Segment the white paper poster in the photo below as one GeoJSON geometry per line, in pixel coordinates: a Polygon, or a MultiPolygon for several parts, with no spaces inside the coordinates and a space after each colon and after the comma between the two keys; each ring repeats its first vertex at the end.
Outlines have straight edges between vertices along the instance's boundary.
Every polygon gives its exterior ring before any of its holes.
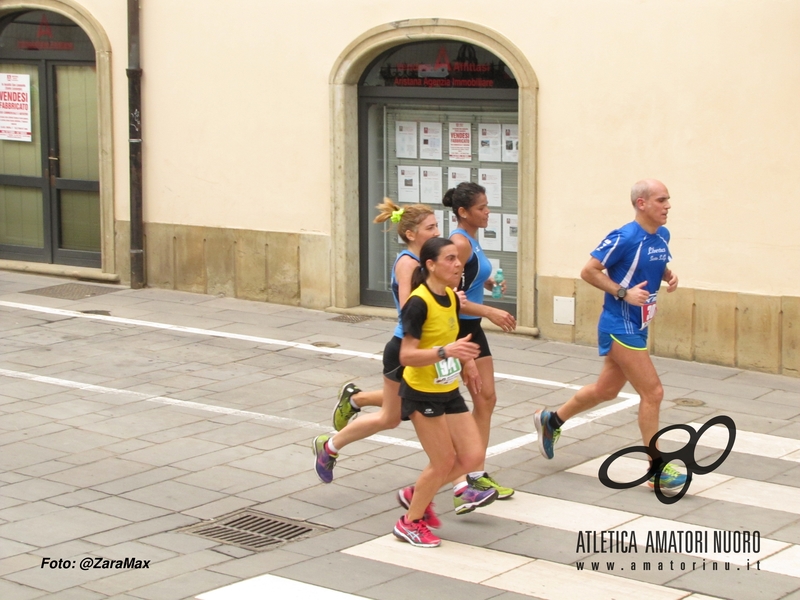
{"type": "Polygon", "coordinates": [[[515,214],[502,214],[503,230],[503,251],[508,252],[518,252],[518,216],[515,214]]]}
{"type": "Polygon", "coordinates": [[[398,171],[398,202],[402,204],[416,204],[420,202],[419,166],[403,166],[401,165],[397,167],[398,171]]]}
{"type": "Polygon", "coordinates": [[[502,156],[502,162],[508,162],[517,163],[518,161],[519,142],[518,135],[518,124],[505,124],[501,126],[503,131],[502,156]]]}
{"type": "Polygon", "coordinates": [[[396,158],[408,158],[417,159],[417,122],[396,121],[396,158]]]}
{"type": "Polygon", "coordinates": [[[450,167],[448,174],[448,185],[447,183],[448,190],[456,187],[463,182],[470,182],[471,178],[471,172],[470,168],[450,167]]]}
{"type": "Polygon", "coordinates": [[[471,144],[471,123],[450,122],[449,125],[449,156],[450,160],[461,161],[472,161],[471,144]]]}
{"type": "Polygon", "coordinates": [[[455,212],[451,210],[447,210],[449,227],[447,232],[447,236],[450,237],[454,231],[458,228],[458,224],[455,212]]]}
{"type": "Polygon", "coordinates": [[[502,251],[502,215],[498,213],[490,213],[488,217],[488,223],[486,228],[479,229],[479,243],[484,250],[502,251]]]}
{"type": "Polygon", "coordinates": [[[478,124],[479,136],[479,161],[501,162],[502,157],[501,144],[502,133],[500,124],[478,124]]]}
{"type": "Polygon", "coordinates": [[[479,176],[478,183],[486,189],[486,193],[488,205],[499,207],[502,205],[502,173],[501,169],[479,169],[479,176]]]}
{"type": "MultiPolygon", "coordinates": [[[[499,259],[489,258],[492,268],[491,276],[494,277],[500,267],[500,263],[499,259]]],[[[484,287],[484,296],[491,296],[492,292],[484,287]]]]}
{"type": "Polygon", "coordinates": [[[441,204],[443,196],[442,187],[442,167],[431,167],[421,166],[421,188],[420,201],[424,203],[441,204]]]}
{"type": "Polygon", "coordinates": [[[445,235],[444,223],[445,215],[445,210],[433,210],[434,214],[436,218],[439,232],[440,236],[444,237],[445,235]]]}
{"type": "Polygon", "coordinates": [[[420,125],[420,159],[438,160],[442,160],[442,124],[437,122],[422,122],[420,125]]]}
{"type": "Polygon", "coordinates": [[[18,74],[0,73],[0,139],[7,140],[32,142],[31,120],[30,74],[18,74]]]}

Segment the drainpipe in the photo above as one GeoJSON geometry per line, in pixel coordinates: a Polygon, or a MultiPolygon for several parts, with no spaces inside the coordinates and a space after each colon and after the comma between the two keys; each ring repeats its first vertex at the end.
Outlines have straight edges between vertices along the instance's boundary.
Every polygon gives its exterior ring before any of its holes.
{"type": "Polygon", "coordinates": [[[129,98],[129,158],[130,180],[130,284],[132,289],[139,289],[145,287],[143,212],[142,183],[141,93],[140,43],[139,22],[140,9],[138,0],[128,0],[128,67],[126,71],[129,82],[128,90],[129,98]]]}

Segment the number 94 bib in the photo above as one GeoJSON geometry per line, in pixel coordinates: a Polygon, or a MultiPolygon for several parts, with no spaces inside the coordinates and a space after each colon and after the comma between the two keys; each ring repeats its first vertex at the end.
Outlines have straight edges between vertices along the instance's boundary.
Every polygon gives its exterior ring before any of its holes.
{"type": "Polygon", "coordinates": [[[451,356],[450,358],[444,359],[435,364],[436,374],[437,376],[433,383],[443,385],[452,383],[456,380],[462,369],[459,359],[451,356]]]}

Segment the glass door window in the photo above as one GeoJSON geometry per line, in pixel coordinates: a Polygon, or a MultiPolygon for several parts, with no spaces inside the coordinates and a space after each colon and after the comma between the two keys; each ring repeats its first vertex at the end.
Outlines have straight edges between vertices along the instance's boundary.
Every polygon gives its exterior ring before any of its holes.
{"type": "Polygon", "coordinates": [[[31,142],[24,142],[0,139],[0,172],[3,176],[0,180],[0,248],[14,246],[31,249],[44,249],[43,194],[41,186],[42,170],[42,132],[39,106],[40,96],[39,70],[36,65],[24,64],[11,64],[0,61],[0,73],[26,76],[28,80],[31,112],[31,142]]]}
{"type": "Polygon", "coordinates": [[[95,66],[76,65],[55,66],[55,96],[56,114],[57,164],[52,167],[57,173],[54,183],[57,206],[59,233],[57,240],[57,249],[100,253],[100,218],[97,107],[95,66]]]}
{"type": "Polygon", "coordinates": [[[0,113],[0,258],[85,266],[100,267],[101,261],[97,85],[93,46],[84,31],[63,16],[44,11],[29,11],[0,19],[0,83],[5,76],[20,75],[26,78],[31,126],[30,136],[20,136],[2,126],[11,117],[0,113]]]}
{"type": "MultiPolygon", "coordinates": [[[[427,106],[378,102],[365,106],[369,159],[367,163],[367,211],[372,208],[372,218],[377,214],[374,208],[386,196],[401,205],[418,202],[428,204],[438,217],[440,234],[447,238],[457,226],[451,210],[444,207],[441,202],[445,192],[463,179],[485,186],[490,203],[490,222],[487,228],[479,230],[479,242],[493,265],[493,272],[502,267],[507,284],[505,296],[491,303],[514,313],[516,304],[517,284],[517,266],[516,253],[518,198],[517,194],[518,164],[510,161],[508,152],[503,163],[504,126],[516,132],[518,117],[516,110],[499,110],[489,103],[485,106],[427,106]],[[462,156],[457,160],[451,155],[448,140],[456,127],[469,129],[470,145],[469,158],[462,156]],[[398,157],[398,149],[402,150],[404,136],[415,139],[416,152],[405,152],[406,157],[398,157]],[[440,152],[425,152],[425,139],[439,147],[440,152]],[[491,152],[479,150],[481,142],[496,142],[491,152]],[[437,132],[426,135],[426,129],[437,132]],[[412,153],[417,158],[407,158],[412,153]]],[[[390,303],[391,270],[397,253],[404,247],[394,230],[369,223],[367,230],[367,251],[365,293],[373,302],[390,303]]],[[[490,292],[486,292],[486,299],[491,300],[490,292]]],[[[508,135],[512,145],[517,142],[508,135]]]]}

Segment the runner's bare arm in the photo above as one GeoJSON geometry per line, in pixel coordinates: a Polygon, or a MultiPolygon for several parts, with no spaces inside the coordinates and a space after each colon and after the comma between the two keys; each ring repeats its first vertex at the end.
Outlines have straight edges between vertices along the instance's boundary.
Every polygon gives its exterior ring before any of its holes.
{"type": "MultiPolygon", "coordinates": [[[[400,362],[403,366],[418,367],[426,366],[434,364],[441,360],[438,354],[438,348],[423,349],[419,348],[420,340],[410,335],[406,334],[402,341],[400,352],[400,362]]],[[[479,346],[475,343],[470,341],[471,334],[445,346],[445,353],[447,358],[454,357],[464,361],[476,358],[480,352],[479,346]]]]}
{"type": "MultiPolygon", "coordinates": [[[[588,283],[601,290],[615,296],[620,287],[619,283],[615,282],[606,274],[604,265],[597,258],[592,257],[583,268],[581,272],[581,278],[588,283]]],[[[628,289],[624,301],[635,306],[642,306],[649,299],[649,292],[643,287],[648,283],[644,281],[628,289]]]]}
{"type": "Polygon", "coordinates": [[[398,294],[399,304],[402,309],[411,292],[411,280],[414,270],[419,269],[419,262],[415,260],[410,256],[404,255],[397,263],[395,267],[395,277],[398,283],[398,294]]]}
{"type": "Polygon", "coordinates": [[[669,293],[673,292],[677,289],[678,285],[678,279],[677,275],[668,268],[666,268],[662,277],[662,280],[666,282],[668,286],[666,291],[669,293]]]}

